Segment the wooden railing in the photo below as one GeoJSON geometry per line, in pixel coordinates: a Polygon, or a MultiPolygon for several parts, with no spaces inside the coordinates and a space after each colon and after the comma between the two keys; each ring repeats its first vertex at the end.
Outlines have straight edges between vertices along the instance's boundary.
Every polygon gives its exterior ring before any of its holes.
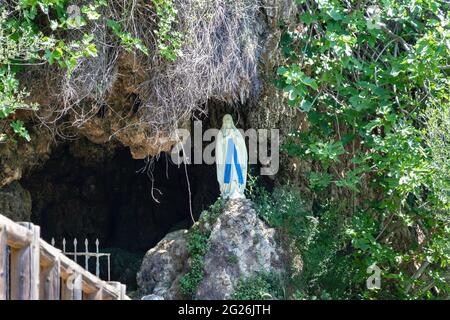
{"type": "Polygon", "coordinates": [[[40,227],[28,222],[16,223],[0,214],[0,300],[127,300],[131,299],[125,294],[126,286],[118,282],[105,282],[86,270],[52,246],[40,238],[40,227]]]}

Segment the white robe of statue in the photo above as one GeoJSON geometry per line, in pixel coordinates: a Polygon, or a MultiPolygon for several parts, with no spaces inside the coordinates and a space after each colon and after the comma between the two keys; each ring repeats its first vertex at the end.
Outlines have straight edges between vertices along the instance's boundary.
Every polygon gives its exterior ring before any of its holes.
{"type": "Polygon", "coordinates": [[[247,178],[247,163],[248,159],[247,150],[243,136],[235,126],[231,115],[228,114],[223,117],[223,122],[222,127],[217,136],[215,150],[216,156],[217,178],[220,186],[221,196],[225,199],[230,198],[234,199],[239,198],[245,198],[244,194],[247,178]]]}

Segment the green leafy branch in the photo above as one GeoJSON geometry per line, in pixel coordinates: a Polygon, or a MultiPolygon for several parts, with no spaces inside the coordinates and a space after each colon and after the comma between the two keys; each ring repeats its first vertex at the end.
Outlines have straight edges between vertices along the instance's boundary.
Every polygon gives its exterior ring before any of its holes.
{"type": "Polygon", "coordinates": [[[159,19],[158,24],[158,29],[154,32],[157,36],[157,44],[160,55],[168,60],[173,61],[182,54],[181,50],[183,38],[182,34],[174,29],[178,12],[177,11],[172,0],[152,0],[152,2],[155,7],[157,15],[159,19]]]}

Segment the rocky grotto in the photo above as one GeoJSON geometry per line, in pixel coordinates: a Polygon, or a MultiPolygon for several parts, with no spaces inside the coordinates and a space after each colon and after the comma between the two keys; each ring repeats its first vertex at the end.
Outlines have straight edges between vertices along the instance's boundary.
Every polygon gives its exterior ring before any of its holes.
{"type": "MultiPolygon", "coordinates": [[[[175,0],[0,0],[0,223],[17,225],[29,239],[34,226],[14,224],[5,218],[40,226],[40,237],[57,248],[73,249],[74,238],[83,251],[85,238],[92,247],[98,238],[100,252],[111,254],[111,279],[127,285],[126,297],[139,300],[200,299],[448,299],[449,285],[449,132],[450,42],[448,1],[413,1],[175,0]],[[195,163],[193,148],[204,149],[211,141],[188,145],[180,152],[186,161],[180,165],[172,160],[172,149],[187,142],[181,131],[196,136],[195,125],[201,124],[200,140],[207,129],[221,129],[223,116],[230,115],[237,129],[278,129],[279,147],[266,146],[279,154],[279,171],[263,176],[260,169],[271,166],[271,159],[238,167],[248,173],[245,192],[240,182],[234,185],[241,199],[222,199],[215,164],[195,163]],[[377,271],[372,284],[366,279],[371,271],[377,271]]],[[[0,224],[0,299],[8,296],[9,257],[20,252],[1,241],[6,229],[0,224]]],[[[222,144],[238,148],[235,153],[220,152],[223,158],[245,153],[251,143],[240,140],[239,146],[232,138],[222,144]]],[[[106,282],[108,265],[101,261],[98,281],[106,282]]],[[[101,296],[102,288],[92,288],[82,294],[95,299],[101,296]]],[[[115,297],[125,297],[123,287],[116,284],[120,291],[115,297]]],[[[96,274],[95,264],[91,262],[88,272],[96,274]]],[[[234,130],[225,137],[238,137],[238,130],[234,130]]]]}
{"type": "MultiPolygon", "coordinates": [[[[295,15],[295,9],[290,1],[269,1],[261,5],[244,0],[233,5],[218,0],[198,6],[190,1],[176,1],[180,14],[180,31],[185,33],[204,32],[209,39],[198,39],[198,43],[187,43],[184,54],[172,63],[154,60],[113,47],[107,48],[97,39],[97,57],[82,59],[69,77],[50,66],[35,67],[22,77],[30,92],[29,100],[40,104],[37,112],[23,111],[32,140],[0,144],[0,213],[16,221],[30,221],[41,226],[41,237],[61,248],[62,239],[99,240],[101,251],[112,253],[111,277],[127,284],[131,297],[150,299],[169,299],[193,296],[206,299],[228,298],[240,279],[262,271],[281,271],[282,253],[277,245],[274,230],[265,226],[247,201],[226,204],[219,219],[207,222],[201,216],[220,197],[215,165],[174,165],[168,153],[178,140],[173,135],[175,127],[192,129],[193,120],[202,121],[203,129],[220,128],[222,116],[226,113],[232,114],[239,128],[272,128],[285,123],[282,129],[288,130],[288,119],[294,114],[281,105],[281,97],[269,82],[268,78],[279,57],[273,50],[279,40],[277,20],[295,15]],[[205,278],[198,286],[198,292],[181,293],[179,281],[188,272],[190,263],[187,235],[192,228],[208,229],[211,245],[205,255],[205,278]],[[196,30],[189,30],[193,15],[198,16],[206,12],[212,13],[212,19],[196,30]],[[204,55],[209,58],[192,65],[192,60],[204,55]],[[243,10],[241,17],[233,16],[235,10],[243,10]],[[247,38],[235,39],[240,34],[247,38]],[[99,67],[103,63],[109,67],[99,67]]],[[[86,26],[97,32],[106,32],[94,21],[86,26]]],[[[126,8],[110,7],[106,15],[114,15],[126,8]]],[[[140,20],[148,8],[143,6],[143,12],[137,11],[134,16],[140,20]]],[[[155,46],[150,39],[144,39],[151,49],[155,46]]],[[[268,184],[273,186],[273,180],[265,178],[268,184]]]]}

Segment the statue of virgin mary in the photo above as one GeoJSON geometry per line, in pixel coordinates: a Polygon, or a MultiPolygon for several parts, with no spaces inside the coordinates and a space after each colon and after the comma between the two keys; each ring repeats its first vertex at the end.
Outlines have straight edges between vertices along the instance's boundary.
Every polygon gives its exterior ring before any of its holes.
{"type": "Polygon", "coordinates": [[[223,118],[223,122],[222,127],[219,131],[216,140],[215,152],[216,156],[217,177],[220,187],[221,194],[224,199],[230,198],[234,199],[239,198],[245,198],[244,194],[247,177],[247,163],[248,159],[247,150],[243,136],[235,126],[231,115],[227,114],[223,118]]]}

